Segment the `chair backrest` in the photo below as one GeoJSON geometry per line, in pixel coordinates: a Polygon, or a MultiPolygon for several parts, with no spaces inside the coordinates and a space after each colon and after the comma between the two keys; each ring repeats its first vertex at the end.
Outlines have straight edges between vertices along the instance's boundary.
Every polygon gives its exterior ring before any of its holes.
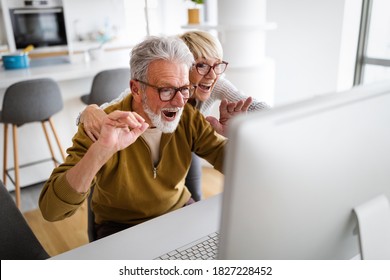
{"type": "Polygon", "coordinates": [[[118,97],[121,92],[125,89],[129,87],[130,75],[130,68],[118,68],[116,69],[104,70],[95,75],[92,84],[91,91],[89,97],[88,104],[95,104],[100,105],[104,103],[109,102],[118,97]]]}
{"type": "Polygon", "coordinates": [[[50,257],[38,240],[34,234],[16,205],[11,196],[1,181],[0,182],[0,259],[5,260],[33,260],[46,259],[50,257]]]}
{"type": "Polygon", "coordinates": [[[4,96],[1,117],[1,122],[20,125],[26,123],[46,120],[63,108],[63,102],[61,92],[59,86],[54,80],[47,78],[43,78],[41,79],[36,79],[23,81],[13,84],[6,89],[4,96]]]}
{"type": "Polygon", "coordinates": [[[94,187],[92,186],[90,190],[90,195],[89,193],[87,204],[88,202],[87,209],[87,222],[88,222],[87,226],[87,230],[89,242],[92,242],[96,240],[97,239],[96,232],[94,227],[95,221],[94,223],[95,216],[93,211],[92,210],[91,206],[94,187]]]}

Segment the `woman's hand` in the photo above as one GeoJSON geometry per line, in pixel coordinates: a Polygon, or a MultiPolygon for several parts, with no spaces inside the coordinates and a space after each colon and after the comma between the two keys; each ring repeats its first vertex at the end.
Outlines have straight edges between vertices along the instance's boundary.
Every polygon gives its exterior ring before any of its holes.
{"type": "Polygon", "coordinates": [[[226,123],[231,117],[242,113],[246,113],[247,112],[249,107],[252,102],[252,97],[248,97],[247,99],[240,100],[236,102],[229,102],[226,100],[222,100],[219,108],[220,114],[220,122],[222,123],[226,123]]]}
{"type": "Polygon", "coordinates": [[[85,132],[88,136],[94,142],[98,140],[102,126],[103,120],[106,115],[106,113],[101,108],[94,104],[90,105],[88,105],[81,114],[80,118],[80,122],[83,123],[85,132]]]}
{"type": "Polygon", "coordinates": [[[206,117],[206,118],[217,132],[222,135],[226,137],[227,133],[228,122],[233,116],[247,112],[249,107],[252,102],[252,97],[248,97],[247,99],[240,100],[236,102],[230,102],[226,100],[222,100],[219,108],[220,116],[218,121],[215,117],[210,116],[206,117]]]}

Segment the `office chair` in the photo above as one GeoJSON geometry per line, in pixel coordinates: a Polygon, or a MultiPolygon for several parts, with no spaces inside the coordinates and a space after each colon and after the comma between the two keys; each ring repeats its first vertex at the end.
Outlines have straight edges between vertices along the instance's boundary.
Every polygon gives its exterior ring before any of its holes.
{"type": "Polygon", "coordinates": [[[11,196],[3,184],[3,183],[0,179],[0,259],[5,260],[39,260],[46,259],[50,257],[38,240],[15,204],[11,196]]]}
{"type": "Polygon", "coordinates": [[[91,187],[89,197],[88,195],[87,208],[87,229],[89,242],[92,242],[96,240],[97,239],[96,232],[94,228],[94,220],[95,216],[91,208],[92,194],[93,196],[94,187],[91,187]]]}
{"type": "MultiPolygon", "coordinates": [[[[60,89],[55,81],[47,78],[22,81],[13,84],[7,88],[4,95],[2,111],[0,111],[0,122],[4,124],[4,139],[3,162],[3,183],[6,184],[7,176],[15,186],[16,205],[20,208],[20,192],[19,169],[25,167],[40,163],[50,160],[54,162],[55,167],[60,163],[56,160],[46,127],[45,123],[48,122],[55,138],[63,160],[65,160],[65,154],[58,137],[51,117],[63,108],[63,103],[60,89]],[[51,155],[51,158],[32,162],[24,165],[19,165],[18,158],[18,142],[17,127],[33,122],[41,122],[51,155]],[[14,162],[14,167],[7,169],[7,162],[8,128],[8,124],[12,125],[14,162]],[[14,170],[14,180],[10,175],[10,170],[14,170]]],[[[28,140],[33,142],[33,135],[28,140]]]]}
{"type": "Polygon", "coordinates": [[[96,104],[99,106],[114,99],[118,97],[121,92],[125,89],[129,87],[130,75],[130,70],[127,68],[119,68],[115,69],[105,70],[96,74],[93,79],[92,84],[90,95],[89,93],[80,97],[84,104],[88,105],[92,104],[96,104]]]}

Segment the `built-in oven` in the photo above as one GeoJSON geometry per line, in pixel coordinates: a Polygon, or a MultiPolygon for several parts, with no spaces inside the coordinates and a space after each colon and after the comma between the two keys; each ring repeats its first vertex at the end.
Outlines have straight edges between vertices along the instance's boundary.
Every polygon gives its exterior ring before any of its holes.
{"type": "Polygon", "coordinates": [[[18,0],[6,0],[9,12],[9,16],[12,32],[14,45],[15,49],[22,49],[29,45],[32,45],[36,48],[58,46],[67,46],[67,38],[64,12],[62,0],[26,0],[22,1],[18,0]]]}

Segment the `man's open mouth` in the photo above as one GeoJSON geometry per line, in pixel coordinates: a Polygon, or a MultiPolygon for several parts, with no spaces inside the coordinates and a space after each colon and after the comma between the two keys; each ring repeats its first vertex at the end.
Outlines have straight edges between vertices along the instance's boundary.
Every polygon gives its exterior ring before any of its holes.
{"type": "Polygon", "coordinates": [[[162,114],[164,115],[167,120],[174,120],[177,114],[177,112],[180,110],[177,108],[165,108],[161,110],[162,114]]]}

